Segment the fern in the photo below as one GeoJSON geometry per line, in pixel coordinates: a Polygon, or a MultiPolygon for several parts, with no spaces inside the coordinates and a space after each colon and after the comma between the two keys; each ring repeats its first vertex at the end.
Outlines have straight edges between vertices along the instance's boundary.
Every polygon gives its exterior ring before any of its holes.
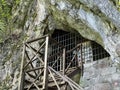
{"type": "Polygon", "coordinates": [[[0,22],[0,42],[4,41],[3,40],[3,37],[6,30],[5,25],[1,20],[0,22]]]}
{"type": "Polygon", "coordinates": [[[4,30],[5,28],[5,24],[4,23],[0,21],[0,32],[4,30]]]}

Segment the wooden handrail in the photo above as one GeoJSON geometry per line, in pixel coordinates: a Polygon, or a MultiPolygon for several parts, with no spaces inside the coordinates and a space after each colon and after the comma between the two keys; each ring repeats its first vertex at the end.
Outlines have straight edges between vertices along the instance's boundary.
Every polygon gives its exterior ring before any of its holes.
{"type": "Polygon", "coordinates": [[[49,35],[44,35],[44,36],[31,40],[30,40],[25,43],[31,43],[39,40],[42,39],[47,38],[45,37],[49,35]]]}

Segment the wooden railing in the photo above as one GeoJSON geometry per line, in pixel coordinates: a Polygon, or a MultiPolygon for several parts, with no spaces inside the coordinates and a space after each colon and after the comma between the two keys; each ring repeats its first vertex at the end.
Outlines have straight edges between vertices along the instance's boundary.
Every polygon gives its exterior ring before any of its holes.
{"type": "MultiPolygon", "coordinates": [[[[26,86],[24,85],[28,85],[24,82],[28,79],[30,79],[29,82],[30,83],[27,87],[27,90],[31,90],[33,87],[39,90],[48,90],[49,77],[51,77],[56,86],[58,90],[61,90],[61,88],[59,84],[57,82],[56,75],[58,75],[59,76],[61,80],[65,82],[64,85],[66,82],[70,86],[72,90],[83,90],[82,88],[69,78],[66,75],[66,73],[69,69],[72,63],[73,61],[74,63],[77,54],[74,55],[72,59],[69,63],[67,67],[65,67],[66,55],[68,53],[70,53],[77,49],[80,45],[77,46],[71,50],[67,51],[66,52],[65,47],[55,40],[49,37],[49,35],[47,35],[43,36],[43,37],[28,41],[25,44],[24,42],[23,53],[21,64],[21,68],[19,84],[18,90],[23,90],[26,86]],[[47,56],[50,54],[48,54],[49,42],[53,42],[56,45],[58,45],[62,48],[61,52],[59,52],[51,56],[47,56]],[[35,48],[30,44],[36,42],[41,41],[42,38],[42,43],[39,47],[38,49],[35,48]],[[60,59],[60,71],[55,71],[57,70],[53,69],[55,65],[60,59]],[[51,66],[50,67],[48,63],[51,58],[53,58],[54,57],[57,56],[57,58],[51,66]],[[36,67],[33,63],[36,61],[37,63],[39,60],[39,65],[37,66],[36,67]],[[36,82],[41,82],[42,83],[40,87],[40,83],[39,84],[36,82]],[[39,51],[44,51],[44,53],[42,52],[39,51]],[[31,54],[32,51],[32,56],[31,54]],[[43,41],[44,39],[44,43],[43,41]],[[61,73],[62,71],[62,75],[61,73]]],[[[78,67],[77,65],[76,67],[78,67]]]]}

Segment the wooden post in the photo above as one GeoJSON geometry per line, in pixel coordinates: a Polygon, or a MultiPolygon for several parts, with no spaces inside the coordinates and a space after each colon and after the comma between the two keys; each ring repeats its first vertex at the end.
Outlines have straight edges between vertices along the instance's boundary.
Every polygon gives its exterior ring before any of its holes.
{"type": "Polygon", "coordinates": [[[62,64],[63,66],[62,62],[63,63],[62,59],[60,57],[60,71],[64,70],[61,68],[63,68],[62,64]]]}
{"type": "Polygon", "coordinates": [[[19,81],[18,90],[24,90],[24,74],[25,74],[23,69],[24,65],[25,52],[25,48],[26,50],[25,43],[23,46],[22,59],[21,63],[20,76],[19,81]]]}
{"type": "Polygon", "coordinates": [[[44,72],[43,85],[43,90],[48,90],[48,86],[47,88],[48,84],[48,68],[47,63],[48,65],[47,61],[48,55],[48,46],[49,40],[49,36],[47,36],[46,39],[45,51],[44,62],[44,72]]]}
{"type": "Polygon", "coordinates": [[[66,54],[65,47],[63,49],[63,75],[65,75],[65,58],[66,54]]]}
{"type": "Polygon", "coordinates": [[[85,59],[83,62],[83,54],[82,51],[83,53],[82,48],[82,43],[80,47],[81,53],[81,74],[83,77],[83,63],[84,61],[85,63],[85,59]]]}

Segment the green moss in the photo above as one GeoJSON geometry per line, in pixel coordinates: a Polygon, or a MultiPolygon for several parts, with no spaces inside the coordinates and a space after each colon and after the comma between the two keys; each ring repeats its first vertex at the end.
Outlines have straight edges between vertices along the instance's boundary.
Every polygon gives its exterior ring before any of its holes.
{"type": "Polygon", "coordinates": [[[72,77],[72,80],[79,84],[81,75],[80,74],[79,72],[77,75],[76,73],[76,75],[72,77]]]}

